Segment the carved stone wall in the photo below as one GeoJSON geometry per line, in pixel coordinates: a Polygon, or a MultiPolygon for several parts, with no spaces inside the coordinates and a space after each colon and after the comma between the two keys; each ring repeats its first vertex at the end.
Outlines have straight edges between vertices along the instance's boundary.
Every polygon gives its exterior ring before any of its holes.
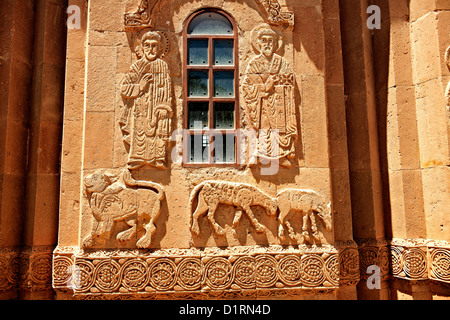
{"type": "Polygon", "coordinates": [[[1,0],[0,15],[5,23],[0,28],[0,92],[4,102],[0,108],[0,299],[362,299],[443,299],[450,297],[449,178],[449,111],[450,81],[448,24],[450,7],[445,1],[398,0],[392,1],[208,0],[1,0]],[[188,23],[211,23],[214,17],[227,31],[216,34],[208,28],[207,35],[194,34],[188,23]],[[234,137],[235,162],[220,161],[220,137],[234,137]],[[191,145],[201,134],[202,164],[190,159],[191,145]],[[212,59],[221,41],[228,65],[212,59]],[[189,54],[203,54],[200,65],[188,62],[189,54]],[[189,128],[191,117],[201,119],[203,128],[189,128]],[[380,29],[369,29],[368,18],[380,23],[380,29]],[[190,86],[206,91],[203,97],[195,96],[190,86]],[[69,14],[80,23],[75,25],[65,24],[69,14]],[[216,103],[229,105],[216,114],[216,103]],[[219,118],[231,128],[216,127],[219,118]],[[376,9],[370,17],[369,5],[376,9]],[[76,12],[66,12],[68,5],[76,12]]]}

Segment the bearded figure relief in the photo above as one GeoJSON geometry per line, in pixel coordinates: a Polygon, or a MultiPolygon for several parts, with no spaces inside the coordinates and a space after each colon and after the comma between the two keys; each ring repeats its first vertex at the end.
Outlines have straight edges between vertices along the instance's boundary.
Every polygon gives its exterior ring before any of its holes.
{"type": "Polygon", "coordinates": [[[163,33],[151,31],[143,34],[139,51],[139,60],[132,65],[129,72],[125,77],[121,86],[121,94],[124,101],[124,108],[119,122],[123,135],[124,142],[128,149],[129,154],[128,161],[128,169],[133,170],[148,165],[163,169],[167,167],[167,148],[171,133],[173,111],[172,84],[167,63],[160,58],[167,49],[168,44],[163,33]]]}
{"type": "Polygon", "coordinates": [[[286,167],[292,167],[291,161],[295,155],[295,142],[298,137],[294,93],[294,74],[293,70],[287,61],[276,53],[282,46],[282,42],[278,34],[265,24],[257,27],[252,31],[252,46],[258,54],[249,62],[242,88],[244,101],[243,111],[244,115],[243,123],[246,129],[256,130],[258,138],[258,144],[255,154],[251,156],[272,161],[277,159],[280,165],[286,167]]]}

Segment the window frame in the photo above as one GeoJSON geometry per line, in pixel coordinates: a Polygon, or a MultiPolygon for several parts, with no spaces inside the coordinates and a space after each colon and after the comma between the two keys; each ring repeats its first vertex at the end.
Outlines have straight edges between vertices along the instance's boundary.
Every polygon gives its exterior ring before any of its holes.
{"type": "Polygon", "coordinates": [[[239,143],[240,139],[239,135],[240,123],[239,88],[239,54],[238,31],[237,25],[234,19],[227,13],[221,10],[214,8],[203,8],[190,15],[185,24],[183,31],[183,119],[183,167],[239,167],[240,152],[239,143]],[[227,18],[233,28],[233,35],[188,35],[188,29],[191,23],[198,15],[209,12],[220,14],[227,18]],[[231,134],[235,136],[235,161],[227,163],[216,163],[214,160],[214,135],[221,135],[224,137],[231,134]],[[234,98],[229,98],[220,97],[215,99],[214,92],[214,71],[234,71],[234,98]],[[190,70],[199,71],[208,71],[208,90],[209,94],[208,98],[194,97],[189,97],[188,90],[188,75],[190,70]],[[215,102],[234,103],[234,129],[215,129],[214,124],[214,106],[215,102]],[[208,129],[189,129],[189,102],[208,102],[208,129]],[[203,39],[208,41],[208,64],[196,66],[188,64],[188,41],[191,39],[203,39]],[[209,158],[209,162],[190,162],[189,156],[190,152],[189,145],[190,138],[195,135],[209,135],[209,142],[208,146],[209,158]],[[214,64],[214,40],[233,40],[234,45],[233,50],[234,64],[229,66],[214,64]]]}

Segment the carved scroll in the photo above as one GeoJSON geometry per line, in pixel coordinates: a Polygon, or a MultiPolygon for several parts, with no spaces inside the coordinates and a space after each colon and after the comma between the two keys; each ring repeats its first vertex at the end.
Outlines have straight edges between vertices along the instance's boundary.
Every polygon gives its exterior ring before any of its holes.
{"type": "Polygon", "coordinates": [[[287,26],[285,27],[294,28],[294,12],[288,12],[282,11],[281,6],[277,0],[256,0],[257,3],[264,8],[268,15],[269,24],[274,25],[287,26]]]}
{"type": "Polygon", "coordinates": [[[136,181],[132,179],[130,172],[124,171],[122,175],[118,177],[110,176],[104,173],[100,172],[93,173],[84,179],[85,194],[87,196],[92,213],[95,218],[91,234],[83,241],[83,247],[104,246],[110,238],[114,227],[117,222],[122,221],[126,223],[130,228],[117,234],[117,240],[122,242],[132,240],[139,230],[145,229],[145,234],[137,241],[136,246],[139,248],[148,248],[151,244],[151,238],[156,229],[155,222],[160,213],[161,201],[164,197],[164,192],[161,186],[155,183],[146,181],[136,181]]]}
{"type": "Polygon", "coordinates": [[[136,12],[130,13],[126,13],[124,16],[124,23],[126,31],[136,31],[145,28],[153,28],[153,19],[152,15],[156,10],[156,6],[161,0],[141,0],[141,1],[136,12]]]}

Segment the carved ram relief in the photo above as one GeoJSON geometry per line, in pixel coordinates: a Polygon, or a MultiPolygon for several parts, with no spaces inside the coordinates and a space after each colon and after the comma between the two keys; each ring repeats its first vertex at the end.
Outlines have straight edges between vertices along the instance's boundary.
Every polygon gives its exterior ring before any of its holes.
{"type": "Polygon", "coordinates": [[[221,236],[225,235],[225,230],[216,222],[214,215],[220,203],[221,204],[232,206],[236,208],[232,226],[233,230],[237,229],[243,212],[247,215],[256,232],[261,233],[265,231],[265,227],[257,220],[252,210],[253,205],[264,208],[267,214],[277,219],[279,223],[278,236],[280,240],[285,240],[285,230],[287,229],[290,239],[298,243],[309,244],[320,244],[320,238],[318,224],[322,222],[327,232],[332,230],[332,218],[331,203],[326,203],[321,195],[312,190],[288,189],[279,192],[274,199],[256,187],[243,183],[216,181],[205,181],[196,186],[191,193],[189,206],[191,210],[191,233],[196,236],[200,235],[199,218],[206,215],[215,235],[221,236]],[[297,234],[289,221],[293,215],[301,217],[302,231],[301,235],[297,234]],[[197,203],[194,209],[195,198],[197,203]]]}
{"type": "Polygon", "coordinates": [[[104,246],[110,238],[115,225],[121,221],[125,222],[130,228],[121,232],[117,236],[118,242],[124,242],[132,240],[142,229],[146,232],[136,243],[136,248],[148,248],[151,244],[151,238],[156,230],[155,222],[159,215],[162,201],[165,195],[162,186],[153,182],[145,181],[137,181],[132,178],[130,172],[126,170],[119,176],[111,176],[102,172],[96,172],[88,176],[84,180],[84,191],[94,218],[94,221],[91,233],[83,242],[83,248],[89,248],[95,246],[104,246]]]}

